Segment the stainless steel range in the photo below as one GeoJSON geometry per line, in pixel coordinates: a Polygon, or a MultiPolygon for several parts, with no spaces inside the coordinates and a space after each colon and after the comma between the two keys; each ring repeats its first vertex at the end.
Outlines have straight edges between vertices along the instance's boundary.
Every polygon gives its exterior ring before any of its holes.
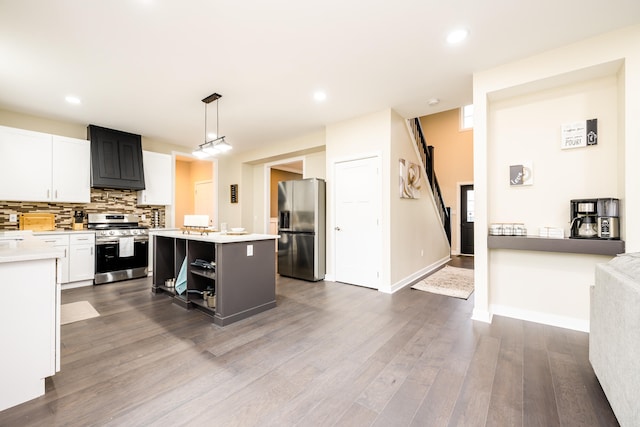
{"type": "Polygon", "coordinates": [[[101,284],[147,276],[148,268],[148,231],[146,227],[140,226],[138,216],[133,214],[106,213],[108,214],[88,214],[88,228],[96,231],[96,255],[94,284],[101,284]]]}

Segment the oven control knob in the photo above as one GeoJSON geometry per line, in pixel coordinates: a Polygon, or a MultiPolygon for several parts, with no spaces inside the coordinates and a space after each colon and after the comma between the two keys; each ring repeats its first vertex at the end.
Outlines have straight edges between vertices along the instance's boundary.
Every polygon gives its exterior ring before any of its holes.
{"type": "Polygon", "coordinates": [[[114,232],[116,231],[113,230],[109,231],[110,236],[111,235],[114,235],[116,233],[114,232]]]}
{"type": "Polygon", "coordinates": [[[132,230],[132,234],[139,234],[139,230],[132,230]]]}

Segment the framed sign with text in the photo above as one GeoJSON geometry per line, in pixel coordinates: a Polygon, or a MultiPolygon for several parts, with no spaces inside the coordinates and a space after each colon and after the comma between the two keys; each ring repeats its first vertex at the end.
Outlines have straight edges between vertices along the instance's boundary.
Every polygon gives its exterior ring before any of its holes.
{"type": "Polygon", "coordinates": [[[585,147],[597,144],[597,119],[590,119],[590,120],[568,123],[562,125],[561,149],[569,149],[585,147]]]}

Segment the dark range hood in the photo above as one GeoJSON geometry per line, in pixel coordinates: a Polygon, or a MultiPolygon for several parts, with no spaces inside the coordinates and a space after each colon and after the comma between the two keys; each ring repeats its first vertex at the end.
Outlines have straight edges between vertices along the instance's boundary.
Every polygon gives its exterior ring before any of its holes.
{"type": "Polygon", "coordinates": [[[88,125],[88,138],[91,142],[91,188],[99,188],[141,190],[145,189],[141,136],[134,134],[92,125],[88,125]]]}

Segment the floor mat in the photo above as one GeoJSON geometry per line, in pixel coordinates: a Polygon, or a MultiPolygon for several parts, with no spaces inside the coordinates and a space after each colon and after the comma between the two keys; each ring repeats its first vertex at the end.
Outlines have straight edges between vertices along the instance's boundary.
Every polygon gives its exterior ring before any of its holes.
{"type": "Polygon", "coordinates": [[[474,270],[448,266],[445,267],[426,277],[412,286],[412,289],[416,289],[433,293],[459,298],[464,299],[468,299],[471,294],[474,290],[474,270]]]}
{"type": "Polygon", "coordinates": [[[100,315],[91,304],[87,301],[80,301],[78,302],[70,303],[61,305],[61,325],[63,325],[100,316],[100,315]]]}

